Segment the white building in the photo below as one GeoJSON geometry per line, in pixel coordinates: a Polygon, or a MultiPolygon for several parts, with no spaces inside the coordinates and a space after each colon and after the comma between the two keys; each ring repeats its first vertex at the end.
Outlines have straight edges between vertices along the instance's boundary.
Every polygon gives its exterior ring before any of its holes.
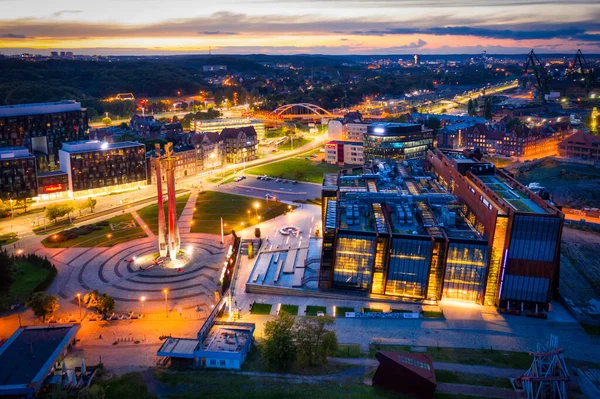
{"type": "Polygon", "coordinates": [[[334,119],[329,121],[328,126],[328,137],[330,140],[353,141],[357,141],[362,142],[364,133],[365,134],[369,123],[355,122],[351,122],[346,119],[334,119]]]}
{"type": "Polygon", "coordinates": [[[250,126],[254,127],[259,140],[265,139],[265,127],[263,122],[259,120],[248,118],[222,118],[224,119],[202,120],[193,120],[193,126],[194,130],[199,133],[212,132],[221,133],[222,130],[226,128],[240,128],[250,126]]]}
{"type": "Polygon", "coordinates": [[[361,165],[364,163],[363,148],[363,142],[335,141],[331,141],[325,144],[325,160],[327,163],[341,165],[361,165]]]}

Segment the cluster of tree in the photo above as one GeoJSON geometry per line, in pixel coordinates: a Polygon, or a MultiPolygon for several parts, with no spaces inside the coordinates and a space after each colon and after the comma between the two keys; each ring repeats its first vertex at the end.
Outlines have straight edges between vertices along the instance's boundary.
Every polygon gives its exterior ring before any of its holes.
{"type": "Polygon", "coordinates": [[[116,119],[123,119],[132,117],[135,114],[137,105],[133,100],[102,101],[100,100],[85,100],[81,102],[83,107],[87,108],[89,119],[93,121],[106,117],[106,113],[116,119]]]}
{"type": "Polygon", "coordinates": [[[75,211],[75,210],[79,210],[79,214],[81,217],[81,212],[86,209],[89,209],[92,214],[97,204],[97,199],[89,197],[87,199],[78,203],[71,201],[63,203],[53,204],[48,205],[45,210],[45,214],[46,218],[52,220],[55,224],[58,219],[68,215],[71,219],[71,213],[75,211]]]}
{"type": "Polygon", "coordinates": [[[275,370],[286,370],[296,364],[302,367],[312,367],[327,364],[327,356],[333,356],[337,349],[338,344],[336,332],[328,329],[335,321],[330,317],[305,317],[297,320],[292,316],[282,311],[276,320],[265,323],[264,340],[260,345],[261,354],[268,368],[275,370]]]}
{"type": "Polygon", "coordinates": [[[83,302],[87,308],[92,308],[101,314],[105,315],[110,313],[114,310],[115,306],[115,302],[112,297],[105,293],[100,294],[97,289],[88,293],[84,295],[83,302]]]}
{"type": "Polygon", "coordinates": [[[183,95],[188,94],[196,94],[202,90],[209,90],[208,85],[197,78],[198,69],[183,62],[158,62],[153,60],[135,61],[122,60],[114,63],[65,60],[51,60],[39,62],[31,62],[15,59],[0,59],[0,92],[7,94],[0,98],[0,105],[63,100],[67,99],[86,100],[107,98],[122,92],[131,92],[140,97],[156,97],[173,96],[179,92],[183,95]]]}
{"type": "Polygon", "coordinates": [[[220,111],[212,108],[210,108],[205,111],[206,112],[198,111],[194,113],[189,113],[184,116],[180,121],[184,129],[190,129],[192,121],[197,120],[210,120],[218,118],[222,115],[220,111]]]}

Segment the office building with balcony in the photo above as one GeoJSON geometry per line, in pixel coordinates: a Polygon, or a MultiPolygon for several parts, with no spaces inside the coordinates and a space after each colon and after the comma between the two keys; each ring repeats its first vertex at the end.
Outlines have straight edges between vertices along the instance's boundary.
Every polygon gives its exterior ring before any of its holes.
{"type": "Polygon", "coordinates": [[[70,143],[65,143],[59,153],[61,170],[68,174],[68,188],[69,196],[80,196],[102,194],[140,187],[147,184],[146,154],[144,145],[136,142],[105,143],[97,141],[81,141],[70,143]]]}
{"type": "Polygon", "coordinates": [[[0,147],[12,147],[21,146],[27,148],[36,158],[38,171],[45,172],[59,169],[58,153],[63,143],[86,139],[88,132],[88,121],[87,110],[81,107],[80,103],[73,101],[62,101],[58,102],[42,103],[0,106],[0,147]]]}
{"type": "Polygon", "coordinates": [[[235,128],[226,128],[221,131],[220,138],[223,144],[223,150],[225,162],[232,164],[242,163],[256,159],[257,157],[258,138],[254,127],[250,126],[235,128]]]}
{"type": "Polygon", "coordinates": [[[363,138],[365,163],[374,163],[390,160],[399,161],[425,158],[427,151],[433,147],[433,130],[426,128],[422,125],[418,124],[398,123],[375,123],[368,126],[363,138]]]}
{"type": "Polygon", "coordinates": [[[0,149],[0,199],[4,200],[32,198],[37,196],[36,162],[34,158],[26,147],[6,147],[0,149]]]}

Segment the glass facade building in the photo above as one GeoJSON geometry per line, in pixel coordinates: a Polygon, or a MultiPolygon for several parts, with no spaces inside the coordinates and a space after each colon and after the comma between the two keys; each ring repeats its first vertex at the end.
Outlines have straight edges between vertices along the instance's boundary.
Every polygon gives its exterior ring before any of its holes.
{"type": "Polygon", "coordinates": [[[17,199],[23,199],[37,196],[37,186],[35,158],[29,152],[26,148],[19,147],[0,148],[0,199],[4,200],[17,199]]]}
{"type": "Polygon", "coordinates": [[[488,268],[488,249],[487,242],[475,243],[470,243],[450,242],[447,255],[443,289],[443,298],[450,299],[455,299],[479,303],[483,300],[486,276],[488,268]]]}
{"type": "Polygon", "coordinates": [[[412,238],[398,238],[394,237],[392,240],[388,273],[385,294],[395,296],[403,296],[417,298],[425,298],[427,291],[427,287],[432,251],[432,241],[428,236],[423,240],[416,240],[412,238]]]}
{"type": "Polygon", "coordinates": [[[351,288],[366,290],[370,287],[375,249],[375,237],[371,237],[358,235],[340,234],[338,237],[336,249],[336,260],[333,275],[333,285],[338,287],[351,288]]]}
{"type": "Polygon", "coordinates": [[[144,144],[132,142],[124,142],[111,144],[96,142],[79,142],[66,145],[60,152],[61,167],[69,175],[69,191],[74,192],[87,191],[92,194],[96,190],[103,190],[115,186],[120,186],[124,188],[129,185],[145,185],[147,181],[146,156],[144,144]]]}
{"type": "Polygon", "coordinates": [[[81,104],[73,101],[60,101],[62,102],[0,106],[0,147],[22,146],[28,149],[37,159],[37,171],[44,172],[59,169],[58,160],[58,152],[61,147],[62,143],[80,140],[87,138],[88,128],[87,109],[81,108],[81,104]]]}
{"type": "Polygon", "coordinates": [[[388,160],[394,160],[398,161],[424,158],[429,150],[433,145],[433,130],[425,128],[418,124],[386,123],[378,123],[367,126],[367,132],[363,137],[363,149],[365,162],[370,163],[388,160]]]}

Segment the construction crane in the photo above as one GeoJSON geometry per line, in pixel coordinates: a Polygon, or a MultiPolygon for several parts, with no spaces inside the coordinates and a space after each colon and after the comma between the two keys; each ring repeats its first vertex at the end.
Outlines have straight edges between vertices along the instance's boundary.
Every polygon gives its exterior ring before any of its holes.
{"type": "Polygon", "coordinates": [[[525,64],[524,72],[523,76],[527,78],[530,68],[533,73],[535,78],[534,86],[537,92],[537,98],[538,102],[543,103],[545,102],[545,95],[549,93],[549,82],[550,78],[545,68],[540,61],[532,49],[530,53],[527,56],[525,64]]]}
{"type": "Polygon", "coordinates": [[[573,65],[576,73],[580,75],[585,87],[587,92],[591,91],[594,87],[596,83],[596,77],[595,79],[594,69],[589,67],[587,62],[580,48],[576,53],[574,63],[573,65]]]}

